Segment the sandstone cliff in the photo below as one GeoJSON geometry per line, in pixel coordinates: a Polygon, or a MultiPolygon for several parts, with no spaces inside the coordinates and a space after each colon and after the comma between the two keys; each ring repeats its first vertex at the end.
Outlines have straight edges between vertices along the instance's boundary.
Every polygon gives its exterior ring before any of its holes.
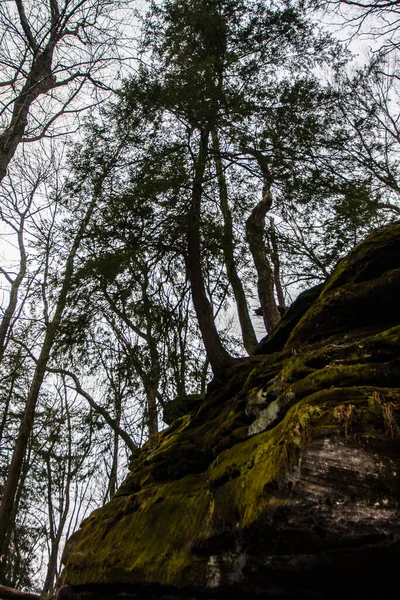
{"type": "Polygon", "coordinates": [[[277,330],[259,346],[259,354],[241,362],[221,382],[213,382],[205,399],[189,414],[182,416],[144,448],[114,499],[103,508],[93,513],[70,539],[64,553],[65,568],[63,578],[83,597],[218,597],[228,592],[269,597],[317,597],[347,591],[360,598],[368,592],[383,598],[395,580],[400,557],[400,429],[400,225],[390,225],[373,234],[341,261],[325,285],[302,295],[285,316],[277,330]]]}

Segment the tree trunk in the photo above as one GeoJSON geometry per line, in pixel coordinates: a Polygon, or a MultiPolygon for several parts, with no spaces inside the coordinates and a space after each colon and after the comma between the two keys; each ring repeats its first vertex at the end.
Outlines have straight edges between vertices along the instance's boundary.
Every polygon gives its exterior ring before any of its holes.
{"type": "Polygon", "coordinates": [[[21,566],[21,557],[17,552],[17,556],[15,556],[15,549],[17,548],[18,538],[15,523],[23,493],[27,475],[31,466],[31,449],[29,449],[28,454],[24,459],[24,460],[12,509],[10,520],[10,525],[7,530],[5,541],[5,548],[14,545],[14,559],[12,564],[10,564],[10,557],[6,555],[3,561],[0,561],[0,580],[8,585],[15,586],[18,582],[18,576],[21,566]]]}
{"type": "Polygon", "coordinates": [[[250,317],[245,294],[242,284],[237,272],[234,256],[234,242],[231,211],[229,207],[226,180],[224,175],[218,135],[216,130],[212,130],[211,134],[213,145],[215,165],[218,179],[220,206],[224,221],[223,240],[223,250],[225,263],[228,279],[233,291],[236,303],[241,331],[243,344],[248,354],[254,353],[258,343],[250,317]]]}
{"type": "Polygon", "coordinates": [[[158,382],[153,385],[147,385],[145,391],[146,391],[147,407],[147,422],[149,437],[150,437],[158,433],[158,415],[156,397],[157,396],[158,382]]]}
{"type": "Polygon", "coordinates": [[[33,102],[42,94],[46,93],[54,86],[55,82],[52,72],[52,61],[54,49],[54,44],[50,43],[43,52],[36,48],[36,54],[29,74],[27,80],[14,104],[13,111],[10,124],[7,128],[0,136],[0,182],[6,174],[8,166],[16,150],[24,135],[27,126],[29,110],[33,102]]]}
{"type": "MultiPolygon", "coordinates": [[[[74,444],[70,413],[66,396],[65,403],[66,426],[63,426],[63,435],[68,446],[66,477],[66,481],[59,484],[63,486],[63,494],[54,494],[53,489],[53,482],[50,457],[52,453],[52,448],[47,452],[46,462],[48,478],[48,485],[47,487],[48,493],[49,535],[51,544],[45,580],[42,590],[42,596],[47,596],[53,591],[57,575],[58,560],[60,544],[67,520],[70,506],[70,502],[71,482],[75,479],[76,473],[73,468],[73,450],[74,444]],[[55,512],[53,506],[53,499],[58,496],[58,501],[59,521],[57,526],[55,518],[55,512]]],[[[60,424],[58,431],[60,431],[60,424]]]]}
{"type": "Polygon", "coordinates": [[[274,278],[275,288],[277,296],[279,309],[283,311],[286,307],[280,275],[280,264],[278,247],[275,228],[274,218],[270,216],[270,229],[271,251],[271,258],[273,265],[274,278]]]}
{"type": "Polygon", "coordinates": [[[38,594],[31,593],[29,592],[25,592],[4,586],[0,585],[0,598],[7,600],[42,600],[42,597],[38,594]]]}
{"type": "Polygon", "coordinates": [[[11,525],[11,517],[15,496],[30,435],[32,431],[34,422],[36,405],[45,375],[50,353],[55,340],[65,306],[73,272],[74,259],[91,216],[97,200],[96,194],[90,204],[75,238],[67,260],[63,283],[59,294],[53,319],[48,323],[41,351],[36,366],[17,437],[12,458],[3,492],[3,496],[0,506],[0,555],[3,554],[7,532],[11,525]]]}
{"type": "MultiPolygon", "coordinates": [[[[109,498],[110,500],[114,497],[117,487],[118,463],[119,464],[118,456],[119,450],[119,436],[114,430],[113,435],[113,457],[111,470],[109,478],[109,486],[108,484],[109,498]]],[[[116,421],[119,427],[121,420],[121,402],[119,402],[118,405],[116,417],[116,421]]]]}
{"type": "Polygon", "coordinates": [[[201,265],[200,234],[200,222],[202,191],[202,184],[206,165],[209,136],[209,130],[202,130],[199,146],[199,152],[196,163],[192,190],[191,201],[188,214],[187,231],[187,253],[186,262],[188,278],[191,284],[192,298],[206,352],[215,376],[220,374],[235,361],[223,346],[215,325],[212,308],[206,294],[201,265]]]}
{"type": "Polygon", "coordinates": [[[147,402],[147,421],[149,438],[158,433],[158,421],[157,398],[157,392],[159,387],[161,376],[160,358],[157,343],[157,339],[154,334],[154,325],[151,312],[151,304],[148,293],[149,283],[147,273],[145,279],[142,285],[142,293],[145,300],[146,324],[146,334],[148,342],[148,348],[150,355],[150,369],[148,375],[142,379],[144,384],[147,402]]]}
{"type": "Polygon", "coordinates": [[[204,396],[206,394],[207,386],[207,377],[209,362],[208,358],[206,358],[203,365],[201,369],[200,386],[200,394],[204,396]]]}
{"type": "MultiPolygon", "coordinates": [[[[51,549],[47,566],[46,576],[42,591],[42,596],[49,595],[53,588],[57,574],[57,570],[59,550],[61,540],[64,530],[69,510],[70,497],[71,469],[69,468],[68,478],[65,490],[64,492],[65,502],[57,529],[56,533],[54,533],[55,523],[53,525],[53,534],[51,537],[51,549]]],[[[50,497],[50,503],[53,501],[50,497]]],[[[72,459],[69,456],[69,461],[72,459]]],[[[48,514],[51,514],[50,509],[48,514]]]]}
{"type": "MultiPolygon", "coordinates": [[[[3,438],[7,428],[7,419],[9,418],[10,408],[14,394],[14,388],[20,377],[21,359],[21,349],[18,349],[17,354],[12,358],[13,370],[10,376],[10,381],[8,391],[6,397],[2,399],[3,401],[2,413],[0,425],[0,447],[2,446],[3,438]]],[[[4,384],[4,378],[3,381],[4,384]]]]}
{"type": "Polygon", "coordinates": [[[246,236],[256,269],[258,277],[258,293],[265,325],[267,332],[270,333],[278,323],[280,319],[280,314],[275,301],[274,292],[274,278],[271,266],[268,260],[264,240],[265,222],[265,218],[272,205],[272,197],[269,185],[265,180],[263,191],[263,196],[261,200],[255,207],[246,221],[246,236]]]}
{"type": "Polygon", "coordinates": [[[7,343],[7,338],[8,334],[18,301],[18,294],[20,286],[25,276],[27,267],[26,254],[23,237],[25,217],[22,215],[18,233],[18,243],[20,254],[20,259],[19,270],[15,278],[11,283],[9,302],[0,324],[0,362],[2,361],[7,343]]]}

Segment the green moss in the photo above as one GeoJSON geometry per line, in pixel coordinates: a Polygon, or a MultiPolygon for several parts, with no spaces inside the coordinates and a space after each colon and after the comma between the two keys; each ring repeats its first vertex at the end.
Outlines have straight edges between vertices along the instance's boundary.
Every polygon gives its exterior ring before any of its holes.
{"type": "Polygon", "coordinates": [[[370,370],[371,374],[374,369],[379,370],[379,365],[397,359],[399,355],[400,327],[397,326],[367,337],[359,341],[339,344],[334,344],[313,348],[307,347],[300,353],[295,353],[292,358],[287,359],[279,374],[281,381],[286,383],[297,382],[308,377],[308,381],[326,380],[328,386],[334,382],[329,380],[342,379],[343,385],[347,385],[353,376],[355,384],[370,370]]]}
{"type": "Polygon", "coordinates": [[[327,389],[334,386],[343,388],[356,385],[394,386],[392,387],[400,386],[400,365],[398,359],[388,363],[378,364],[374,363],[358,364],[349,364],[329,365],[322,369],[315,371],[301,380],[290,386],[290,391],[299,399],[319,390],[327,389]]]}
{"type": "Polygon", "coordinates": [[[243,388],[243,392],[248,392],[254,388],[263,386],[271,379],[279,373],[282,368],[282,366],[291,354],[289,353],[276,353],[269,355],[256,366],[252,369],[245,382],[243,388]]]}
{"type": "MultiPolygon", "coordinates": [[[[295,475],[303,447],[317,439],[329,435],[375,437],[392,436],[394,429],[389,427],[383,406],[389,406],[393,425],[400,416],[400,391],[381,387],[378,400],[376,388],[372,386],[353,386],[344,392],[341,387],[314,392],[290,408],[281,422],[274,428],[244,441],[238,442],[218,454],[204,473],[189,476],[162,484],[152,485],[131,496],[117,497],[94,515],[78,534],[76,544],[70,541],[71,551],[68,560],[68,579],[71,584],[131,581],[183,586],[189,579],[192,585],[204,580],[204,565],[195,549],[204,549],[215,537],[231,535],[233,525],[237,534],[291,502],[287,490],[287,483],[295,475]]],[[[228,410],[233,423],[237,414],[228,410]]]]}
{"type": "Polygon", "coordinates": [[[285,313],[280,321],[273,331],[261,341],[256,351],[256,354],[270,354],[276,352],[281,351],[294,328],[301,318],[320,294],[324,284],[320,284],[301,293],[295,301],[285,313]]]}
{"type": "MultiPolygon", "coordinates": [[[[339,262],[331,276],[326,283],[324,287],[323,294],[327,294],[330,290],[350,280],[354,281],[360,275],[360,271],[364,273],[364,277],[369,275],[371,279],[379,276],[387,270],[393,267],[388,259],[388,250],[393,248],[395,253],[400,242],[400,224],[390,224],[379,229],[371,234],[364,240],[355,246],[349,254],[339,262]],[[380,262],[379,268],[371,268],[371,262],[380,262]],[[385,260],[381,260],[381,253],[383,253],[385,260]]],[[[398,266],[397,260],[394,265],[398,266]]]]}
{"type": "Polygon", "coordinates": [[[396,323],[398,319],[396,307],[400,300],[400,266],[399,261],[400,225],[390,225],[374,233],[362,243],[354,248],[352,252],[338,264],[333,273],[326,283],[320,295],[300,320],[293,330],[284,348],[295,349],[305,343],[348,332],[352,329],[376,326],[378,314],[382,323],[396,323]],[[386,301],[390,293],[390,302],[386,301]]]}
{"type": "MultiPolygon", "coordinates": [[[[273,429],[258,435],[221,454],[209,469],[210,486],[212,490],[224,487],[223,497],[228,497],[231,504],[230,512],[238,515],[238,523],[241,528],[248,527],[266,511],[274,509],[281,504],[276,494],[277,487],[284,488],[293,470],[297,467],[301,449],[304,445],[321,436],[336,434],[347,437],[349,433],[349,423],[338,417],[341,406],[353,406],[354,419],[358,420],[353,432],[359,435],[385,434],[383,424],[380,419],[376,419],[369,409],[369,398],[374,388],[364,387],[353,387],[343,399],[343,390],[337,388],[315,393],[292,407],[281,422],[273,429]]],[[[390,396],[399,406],[400,392],[390,396]]]]}
{"type": "MultiPolygon", "coordinates": [[[[313,393],[333,387],[344,388],[355,386],[389,386],[398,387],[400,383],[400,373],[399,346],[400,330],[398,326],[359,341],[339,345],[335,344],[314,348],[305,348],[301,354],[297,353],[287,356],[278,375],[273,380],[269,379],[270,371],[268,364],[264,378],[264,384],[249,390],[247,394],[248,407],[251,407],[250,414],[257,414],[257,406],[264,407],[268,404],[268,410],[265,414],[265,418],[261,415],[260,420],[251,430],[257,432],[281,419],[290,406],[313,393]]],[[[263,364],[257,368],[255,378],[252,374],[247,383],[263,380],[263,364]]]]}
{"type": "Polygon", "coordinates": [[[137,510],[132,514],[127,514],[124,509],[133,499],[120,498],[116,501],[109,503],[107,512],[102,511],[101,519],[97,519],[81,532],[79,541],[69,561],[70,581],[75,584],[83,579],[87,582],[102,582],[121,578],[120,568],[123,564],[124,573],[135,573],[136,579],[150,581],[158,580],[167,585],[173,582],[189,564],[190,559],[187,550],[206,530],[210,501],[206,491],[206,481],[204,476],[192,476],[148,490],[139,493],[135,499],[137,510]],[[106,515],[110,512],[118,515],[111,527],[106,515]]]}

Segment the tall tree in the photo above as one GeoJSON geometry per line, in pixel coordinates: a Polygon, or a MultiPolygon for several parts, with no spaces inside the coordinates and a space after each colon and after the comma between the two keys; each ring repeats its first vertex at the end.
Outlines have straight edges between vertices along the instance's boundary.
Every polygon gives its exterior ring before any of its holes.
{"type": "Polygon", "coordinates": [[[113,18],[113,11],[124,3],[107,0],[49,0],[39,3],[34,0],[15,0],[15,2],[3,2],[0,6],[0,26],[3,30],[0,60],[4,78],[0,83],[4,99],[0,111],[1,126],[0,141],[0,181],[4,178],[7,168],[21,141],[33,141],[49,135],[60,135],[53,127],[60,115],[79,114],[83,107],[75,102],[88,83],[105,89],[104,68],[115,53],[115,45],[118,35],[113,18]]]}
{"type": "MultiPolygon", "coordinates": [[[[72,240],[67,248],[62,276],[56,277],[56,287],[57,291],[53,311],[48,301],[47,293],[42,294],[43,306],[44,334],[42,338],[38,357],[34,357],[35,365],[21,418],[3,491],[3,495],[0,505],[0,548],[3,552],[8,532],[13,523],[12,518],[14,501],[30,436],[34,426],[36,407],[45,377],[51,353],[59,331],[71,286],[74,273],[75,261],[96,207],[99,203],[100,192],[108,173],[112,169],[119,152],[119,145],[104,149],[108,159],[102,170],[92,174],[90,179],[86,175],[79,181],[79,171],[75,172],[74,186],[68,188],[69,194],[79,195],[87,192],[87,186],[91,186],[93,191],[90,201],[77,209],[75,215],[77,222],[72,231],[72,240]]],[[[46,249],[44,263],[45,267],[43,275],[45,284],[49,276],[49,266],[48,241],[45,236],[44,244],[46,249]]],[[[52,229],[54,223],[50,220],[52,229]]],[[[46,290],[41,286],[43,292],[46,290]]]]}
{"type": "Polygon", "coordinates": [[[234,254],[235,244],[233,229],[233,222],[231,210],[229,206],[229,199],[227,183],[224,171],[218,132],[214,129],[211,132],[213,145],[214,159],[217,174],[219,193],[220,207],[224,222],[222,243],[225,263],[228,278],[234,294],[242,336],[243,344],[248,354],[253,354],[257,345],[257,340],[249,313],[245,292],[237,270],[236,262],[234,254]]]}
{"type": "MultiPolygon", "coordinates": [[[[206,293],[202,268],[202,230],[206,203],[205,194],[210,176],[210,163],[216,159],[221,163],[221,155],[216,146],[218,132],[236,132],[246,128],[249,136],[253,126],[251,120],[258,110],[265,109],[265,94],[260,87],[266,83],[265,78],[276,83],[282,75],[278,75],[278,70],[297,71],[310,66],[317,57],[323,61],[324,48],[330,43],[314,35],[311,27],[294,7],[280,8],[268,6],[263,2],[240,3],[227,0],[216,4],[201,0],[181,1],[162,4],[155,8],[148,24],[147,48],[151,50],[155,58],[152,75],[142,72],[142,79],[148,92],[147,103],[152,102],[161,115],[166,109],[179,124],[176,133],[181,129],[186,130],[190,154],[191,169],[190,194],[186,216],[186,258],[187,272],[191,285],[193,302],[208,357],[215,373],[220,372],[233,361],[221,342],[215,323],[212,307],[206,293]],[[166,35],[160,36],[163,28],[166,35]]],[[[220,169],[216,168],[221,198],[227,195],[220,169]]],[[[237,299],[240,294],[231,267],[228,271],[237,299]]],[[[240,310],[242,325],[251,332],[251,327],[244,310],[240,310]]],[[[224,200],[225,238],[229,227],[229,215],[224,200]]],[[[125,95],[133,105],[134,98],[131,84],[125,95]]],[[[269,324],[269,329],[280,319],[275,303],[275,317],[269,324]]],[[[225,257],[232,267],[232,250],[225,257]]],[[[237,143],[235,148],[231,146],[231,156],[238,152],[237,143]]],[[[248,345],[253,348],[254,339],[248,345]]],[[[240,300],[239,307],[245,306],[240,300]]]]}

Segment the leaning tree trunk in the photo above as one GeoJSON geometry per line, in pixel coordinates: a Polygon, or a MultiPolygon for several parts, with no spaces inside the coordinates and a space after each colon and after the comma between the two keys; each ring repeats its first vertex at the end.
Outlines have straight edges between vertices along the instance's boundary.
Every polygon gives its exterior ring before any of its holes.
{"type": "Polygon", "coordinates": [[[23,138],[27,125],[29,111],[34,101],[41,95],[46,93],[55,86],[55,80],[52,71],[52,61],[56,40],[52,40],[42,52],[35,44],[35,57],[29,74],[27,80],[14,104],[10,125],[4,131],[0,136],[0,182],[6,174],[8,165],[14,155],[19,144],[23,138]]]}
{"type": "Polygon", "coordinates": [[[261,200],[255,207],[246,221],[246,236],[256,269],[258,278],[258,293],[265,325],[267,332],[270,333],[278,323],[280,319],[280,314],[275,301],[274,292],[274,275],[267,256],[264,240],[265,218],[272,205],[272,197],[269,184],[265,181],[263,191],[263,196],[261,200]]]}
{"type": "Polygon", "coordinates": [[[109,426],[125,443],[128,449],[133,453],[137,453],[137,446],[126,431],[120,427],[117,419],[113,419],[108,412],[100,405],[83,389],[77,376],[72,372],[65,369],[53,368],[47,367],[47,372],[69,376],[74,382],[76,392],[87,400],[92,409],[98,414],[102,416],[104,420],[109,426]]]}
{"type": "Polygon", "coordinates": [[[241,280],[238,275],[234,257],[234,241],[231,211],[229,207],[226,180],[224,174],[221,156],[219,138],[215,128],[211,133],[213,144],[215,166],[217,173],[219,190],[220,206],[224,221],[223,238],[223,246],[224,258],[228,279],[233,291],[237,308],[243,343],[246,350],[249,354],[253,354],[258,343],[250,317],[245,294],[241,280]]]}
{"type": "Polygon", "coordinates": [[[186,263],[188,278],[191,284],[192,298],[207,356],[215,376],[221,373],[235,361],[222,345],[214,320],[212,307],[207,297],[201,265],[200,221],[202,193],[203,189],[202,184],[206,165],[209,136],[209,130],[202,130],[199,148],[199,153],[196,161],[190,206],[187,218],[187,250],[186,263]]]}

